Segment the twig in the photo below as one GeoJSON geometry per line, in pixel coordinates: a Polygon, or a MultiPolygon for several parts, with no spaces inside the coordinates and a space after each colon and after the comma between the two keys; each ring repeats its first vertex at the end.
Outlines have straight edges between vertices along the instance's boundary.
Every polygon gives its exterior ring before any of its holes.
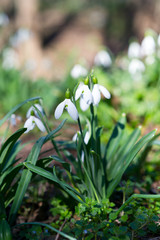
{"type": "MultiPolygon", "coordinates": [[[[59,229],[59,231],[63,231],[62,230],[64,226],[67,221],[66,218],[65,220],[59,229]]],[[[55,240],[58,240],[60,235],[61,234],[57,233],[55,240]]]]}

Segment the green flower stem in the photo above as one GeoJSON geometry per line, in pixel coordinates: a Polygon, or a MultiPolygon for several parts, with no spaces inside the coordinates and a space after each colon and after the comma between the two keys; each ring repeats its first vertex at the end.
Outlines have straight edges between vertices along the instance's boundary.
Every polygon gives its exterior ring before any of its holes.
{"type": "Polygon", "coordinates": [[[91,139],[92,151],[93,149],[96,153],[97,152],[96,149],[97,151],[96,146],[96,126],[94,113],[94,109],[93,104],[90,105],[91,117],[91,139]]]}
{"type": "MultiPolygon", "coordinates": [[[[82,129],[79,117],[78,119],[78,123],[81,135],[82,142],[84,151],[86,157],[86,161],[88,170],[90,170],[89,160],[87,150],[84,142],[84,138],[82,129]]],[[[84,165],[82,162],[82,164],[83,168],[90,184],[93,191],[98,202],[99,204],[100,202],[100,201],[97,194],[96,190],[90,177],[87,170],[84,165]]]]}
{"type": "Polygon", "coordinates": [[[134,199],[140,198],[147,199],[160,199],[160,194],[155,195],[151,194],[133,194],[132,196],[128,198],[124,204],[116,211],[117,217],[119,215],[121,211],[123,211],[126,206],[129,205],[130,202],[134,199]]]}

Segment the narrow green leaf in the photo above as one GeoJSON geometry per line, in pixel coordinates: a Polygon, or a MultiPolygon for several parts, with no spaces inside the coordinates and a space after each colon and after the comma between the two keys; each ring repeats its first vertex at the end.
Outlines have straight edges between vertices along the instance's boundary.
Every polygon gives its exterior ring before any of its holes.
{"type": "Polygon", "coordinates": [[[121,179],[124,173],[131,162],[144,145],[146,144],[154,137],[156,130],[154,130],[152,131],[143,137],[138,141],[127,155],[123,160],[120,165],[117,166],[114,179],[108,184],[107,193],[107,197],[110,197],[116,186],[117,186],[121,179]]]}
{"type": "Polygon", "coordinates": [[[114,129],[110,138],[106,147],[104,158],[106,161],[107,159],[107,165],[111,164],[111,160],[116,152],[119,146],[119,144],[121,140],[123,132],[125,128],[126,120],[126,115],[124,114],[122,114],[122,116],[116,125],[114,129]]]}
{"type": "Polygon", "coordinates": [[[116,155],[115,153],[115,157],[111,162],[111,164],[109,164],[109,168],[107,165],[107,177],[108,181],[112,181],[111,180],[116,177],[115,176],[118,168],[123,167],[122,165],[123,159],[124,159],[126,154],[129,153],[130,150],[134,145],[138,139],[140,135],[141,131],[140,128],[136,128],[126,140],[124,143],[123,141],[123,145],[120,149],[116,155]]]}
{"type": "MultiPolygon", "coordinates": [[[[77,201],[82,202],[80,199],[81,197],[81,199],[83,199],[83,195],[82,197],[79,192],[78,192],[73,188],[69,185],[64,182],[60,181],[57,177],[50,172],[47,171],[39,167],[33,165],[29,163],[24,163],[24,164],[29,170],[34,172],[35,173],[52,181],[59,184],[62,188],[68,191],[69,190],[70,190],[75,193],[75,194],[71,196],[74,197],[77,201]],[[80,198],[77,198],[76,194],[77,195],[80,197],[80,198]]],[[[70,193],[71,195],[71,192],[70,193]]]]}
{"type": "Polygon", "coordinates": [[[16,227],[24,225],[36,225],[45,226],[43,227],[48,228],[55,232],[56,232],[62,236],[70,240],[76,240],[76,238],[70,236],[60,231],[49,225],[44,223],[34,222],[27,222],[29,223],[25,223],[19,224],[13,227],[16,227]]]}
{"type": "Polygon", "coordinates": [[[33,101],[41,99],[41,97],[34,97],[29,99],[28,99],[15,106],[15,107],[11,109],[12,110],[8,112],[3,119],[0,120],[0,127],[12,114],[25,104],[31,101],[33,101]]]}

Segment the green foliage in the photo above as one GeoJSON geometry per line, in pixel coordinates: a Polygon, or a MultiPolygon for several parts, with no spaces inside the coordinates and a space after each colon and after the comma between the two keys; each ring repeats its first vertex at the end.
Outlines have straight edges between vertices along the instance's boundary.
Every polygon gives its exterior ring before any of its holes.
{"type": "Polygon", "coordinates": [[[100,204],[96,201],[90,200],[92,199],[87,199],[85,203],[78,204],[76,208],[76,213],[80,220],[72,220],[72,223],[74,223],[72,230],[77,238],[78,239],[118,239],[116,240],[125,239],[139,239],[140,237],[151,236],[155,236],[160,232],[160,228],[158,224],[159,216],[158,218],[156,209],[153,210],[144,206],[143,206],[142,202],[137,203],[137,201],[132,201],[124,210],[119,216],[116,215],[114,208],[115,204],[108,201],[108,199],[102,201],[100,204]]]}
{"type": "MultiPolygon", "coordinates": [[[[12,108],[20,102],[21,102],[27,99],[35,96],[40,94],[41,92],[41,96],[43,99],[47,110],[50,114],[52,111],[53,106],[56,102],[56,96],[57,92],[56,87],[56,83],[51,82],[47,82],[43,79],[38,79],[35,81],[33,81],[22,75],[23,74],[19,71],[14,69],[8,70],[3,69],[0,65],[0,89],[1,101],[0,105],[1,109],[1,117],[5,114],[12,108]]],[[[26,110],[26,106],[19,110],[23,114],[25,114],[26,110]]]]}
{"type": "Polygon", "coordinates": [[[23,227],[22,227],[20,232],[19,233],[19,238],[20,236],[22,240],[24,238],[29,240],[31,239],[36,240],[40,240],[46,237],[49,237],[50,236],[50,232],[49,234],[48,229],[44,228],[40,227],[42,226],[33,225],[33,226],[29,228],[23,227]]]}
{"type": "Polygon", "coordinates": [[[56,198],[54,198],[53,200],[52,198],[51,205],[54,207],[50,208],[50,211],[55,219],[55,220],[51,225],[56,228],[60,228],[64,222],[65,222],[69,221],[72,215],[72,211],[70,211],[67,205],[62,203],[62,201],[56,198]]]}

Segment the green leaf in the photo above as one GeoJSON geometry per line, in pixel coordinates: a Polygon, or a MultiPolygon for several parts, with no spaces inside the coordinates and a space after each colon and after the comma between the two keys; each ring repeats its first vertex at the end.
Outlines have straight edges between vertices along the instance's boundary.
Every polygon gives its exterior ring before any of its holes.
{"type": "Polygon", "coordinates": [[[123,144],[118,153],[118,155],[117,153],[114,160],[109,166],[109,168],[107,165],[107,175],[108,181],[110,181],[116,177],[117,173],[117,169],[123,167],[124,157],[125,159],[130,150],[134,145],[138,139],[140,135],[141,131],[139,127],[132,132],[132,133],[126,140],[123,144]]]}
{"type": "Polygon", "coordinates": [[[126,117],[124,113],[116,125],[109,140],[105,150],[104,159],[104,168],[110,168],[110,166],[112,163],[112,158],[113,158],[115,153],[116,153],[119,146],[119,144],[121,141],[122,137],[125,127],[126,121],[126,117]]]}
{"type": "Polygon", "coordinates": [[[76,240],[76,238],[70,236],[60,231],[49,225],[44,223],[34,222],[28,222],[30,223],[25,223],[19,224],[14,227],[16,227],[24,225],[38,225],[43,226],[50,229],[55,232],[56,232],[62,236],[70,240],[76,240]]]}
{"type": "Polygon", "coordinates": [[[107,197],[110,197],[116,186],[117,186],[121,179],[124,173],[129,165],[137,154],[142,148],[145,144],[146,144],[154,137],[156,130],[154,130],[152,131],[140,139],[129,152],[125,157],[125,158],[122,159],[121,164],[120,164],[117,166],[114,179],[109,183],[107,190],[107,197]]]}
{"type": "MultiPolygon", "coordinates": [[[[18,211],[21,204],[26,191],[32,176],[32,174],[28,169],[24,169],[17,189],[13,203],[9,214],[9,221],[11,225],[14,222],[17,212],[18,211]]],[[[44,143],[45,143],[53,137],[55,133],[57,133],[62,127],[65,121],[65,119],[56,129],[52,131],[47,135],[40,138],[34,145],[26,161],[27,162],[32,164],[35,165],[39,156],[41,149],[44,143]]]]}
{"type": "Polygon", "coordinates": [[[84,199],[82,195],[69,185],[64,182],[60,181],[57,177],[50,172],[43,169],[39,167],[35,166],[32,164],[28,163],[24,163],[24,164],[27,168],[35,173],[52,181],[59,184],[60,186],[74,198],[78,201],[81,202],[82,202],[81,199],[84,199]],[[77,194],[79,197],[79,198],[76,196],[77,194]]]}
{"type": "Polygon", "coordinates": [[[13,108],[12,107],[11,111],[8,112],[3,119],[0,120],[0,127],[12,114],[25,104],[31,101],[33,101],[41,99],[41,97],[34,97],[29,99],[28,99],[22,102],[13,108]]]}
{"type": "Polygon", "coordinates": [[[14,160],[11,158],[9,158],[10,154],[13,149],[15,144],[16,144],[16,142],[19,138],[25,131],[27,129],[23,128],[18,130],[6,140],[2,147],[0,151],[0,172],[2,172],[4,167],[5,167],[12,163],[11,162],[10,160],[14,160]]]}

